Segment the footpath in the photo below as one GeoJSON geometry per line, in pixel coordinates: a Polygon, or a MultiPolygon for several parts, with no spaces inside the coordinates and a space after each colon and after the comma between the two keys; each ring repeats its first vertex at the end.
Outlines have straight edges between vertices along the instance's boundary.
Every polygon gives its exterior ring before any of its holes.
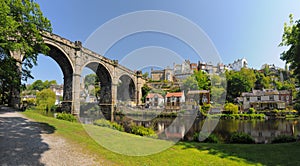
{"type": "Polygon", "coordinates": [[[82,153],[82,150],[68,142],[63,138],[55,134],[54,135],[55,128],[45,123],[35,122],[27,118],[20,113],[10,108],[0,106],[0,166],[33,166],[38,165],[55,166],[98,165],[103,165],[100,163],[95,162],[93,157],[89,155],[82,153]]]}

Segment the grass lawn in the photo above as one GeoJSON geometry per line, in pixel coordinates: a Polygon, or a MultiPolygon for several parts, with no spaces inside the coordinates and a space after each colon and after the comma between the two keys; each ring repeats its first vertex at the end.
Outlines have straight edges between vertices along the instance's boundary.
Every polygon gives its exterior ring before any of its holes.
{"type": "Polygon", "coordinates": [[[89,125],[82,125],[78,123],[73,123],[48,117],[46,117],[32,111],[27,111],[22,113],[29,118],[39,122],[47,123],[55,128],[55,134],[63,137],[70,141],[72,145],[77,146],[86,153],[91,154],[104,165],[188,165],[270,165],[300,165],[299,155],[300,153],[300,143],[280,144],[257,144],[249,145],[227,144],[211,144],[187,142],[180,142],[175,145],[171,146],[172,142],[164,141],[141,137],[119,132],[111,129],[89,125]],[[158,149],[164,148],[164,147],[169,149],[151,155],[143,156],[130,156],[113,152],[112,151],[120,151],[126,154],[143,155],[138,153],[141,148],[145,149],[145,154],[150,153],[158,149]],[[109,150],[103,147],[110,145],[109,150]],[[90,135],[87,133],[95,133],[90,135]]]}

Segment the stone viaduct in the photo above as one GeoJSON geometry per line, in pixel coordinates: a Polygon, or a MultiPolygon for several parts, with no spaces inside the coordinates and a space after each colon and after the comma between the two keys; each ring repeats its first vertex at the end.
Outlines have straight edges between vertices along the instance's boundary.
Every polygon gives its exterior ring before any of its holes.
{"type": "MultiPolygon", "coordinates": [[[[44,40],[50,49],[48,55],[56,61],[60,67],[62,71],[64,79],[64,87],[62,109],[73,114],[78,116],[80,112],[80,87],[82,76],[82,70],[86,67],[94,71],[100,79],[100,85],[101,87],[99,100],[99,104],[107,106],[112,112],[119,99],[120,100],[130,100],[139,105],[141,104],[141,96],[142,98],[141,87],[145,84],[145,80],[142,78],[142,74],[140,71],[134,72],[119,64],[117,60],[111,60],[88,49],[83,47],[80,41],[73,42],[54,34],[47,33],[43,35],[44,40]]],[[[13,57],[18,60],[22,60],[22,56],[17,53],[12,53],[13,57]]],[[[20,104],[20,95],[15,95],[15,105],[20,104]]],[[[52,73],[51,68],[47,72],[52,73]]]]}

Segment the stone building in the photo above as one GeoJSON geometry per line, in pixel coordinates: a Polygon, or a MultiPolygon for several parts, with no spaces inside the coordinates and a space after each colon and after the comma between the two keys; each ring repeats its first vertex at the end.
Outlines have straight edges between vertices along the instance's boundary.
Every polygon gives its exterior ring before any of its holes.
{"type": "Polygon", "coordinates": [[[262,90],[254,90],[251,92],[246,92],[242,93],[242,95],[241,99],[243,104],[242,109],[245,111],[249,110],[249,108],[254,108],[259,111],[262,110],[284,109],[289,105],[292,104],[292,95],[291,91],[285,90],[280,91],[271,89],[264,89],[262,90]]]}

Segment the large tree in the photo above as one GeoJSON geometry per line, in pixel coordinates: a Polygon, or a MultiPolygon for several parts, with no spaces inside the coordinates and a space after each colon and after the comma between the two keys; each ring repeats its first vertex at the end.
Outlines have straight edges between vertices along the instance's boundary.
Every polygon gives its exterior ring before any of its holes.
{"type": "Polygon", "coordinates": [[[46,54],[49,49],[44,42],[42,37],[42,33],[48,32],[52,32],[50,21],[44,17],[39,7],[39,5],[32,0],[0,0],[0,46],[1,50],[0,59],[0,76],[1,96],[9,101],[13,95],[19,95],[14,93],[17,91],[18,93],[20,86],[20,81],[21,77],[25,82],[28,78],[32,78],[30,73],[30,69],[36,64],[37,58],[38,53],[42,53],[46,54]],[[19,55],[19,57],[12,57],[11,54],[19,55]],[[6,79],[11,76],[14,76],[14,79],[6,79]],[[8,89],[2,87],[7,87],[11,87],[8,89]]]}
{"type": "Polygon", "coordinates": [[[280,44],[280,46],[287,46],[289,50],[282,52],[281,57],[282,60],[286,61],[286,63],[290,65],[290,69],[294,70],[294,73],[297,79],[300,80],[300,20],[298,20],[294,22],[293,20],[293,16],[292,14],[288,17],[290,17],[290,21],[289,25],[286,23],[284,23],[284,32],[282,36],[282,41],[280,44]]]}
{"type": "Polygon", "coordinates": [[[241,96],[242,92],[250,92],[254,87],[256,81],[256,77],[253,70],[251,69],[242,68],[240,71],[230,71],[226,73],[227,83],[227,101],[232,102],[236,99],[236,98],[241,96]]]}

